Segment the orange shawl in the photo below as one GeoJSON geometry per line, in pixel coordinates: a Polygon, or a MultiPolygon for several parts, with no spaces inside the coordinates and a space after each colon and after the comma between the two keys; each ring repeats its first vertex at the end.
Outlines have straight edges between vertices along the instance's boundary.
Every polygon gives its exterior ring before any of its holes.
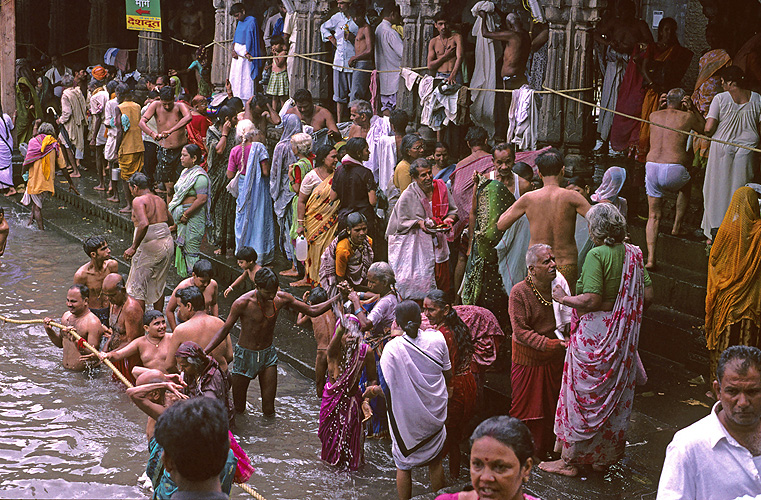
{"type": "Polygon", "coordinates": [[[756,193],[751,187],[741,187],[735,192],[712,247],[709,259],[705,330],[708,350],[715,349],[718,337],[731,325],[745,319],[761,326],[761,235],[761,217],[759,213],[759,201],[756,193]]]}

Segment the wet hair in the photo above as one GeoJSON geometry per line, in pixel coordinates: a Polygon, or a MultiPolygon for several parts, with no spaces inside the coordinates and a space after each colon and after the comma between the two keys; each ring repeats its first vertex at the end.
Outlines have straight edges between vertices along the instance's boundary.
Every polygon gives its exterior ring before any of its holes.
{"type": "Polygon", "coordinates": [[[254,248],[247,246],[242,246],[235,254],[235,258],[238,260],[242,260],[250,262],[256,262],[258,259],[258,255],[254,248]]]}
{"type": "Polygon", "coordinates": [[[302,88],[295,91],[293,98],[295,103],[301,103],[309,101],[310,103],[313,102],[313,97],[310,91],[302,88]]]}
{"type": "Polygon", "coordinates": [[[179,290],[176,292],[176,296],[181,305],[185,305],[190,304],[192,309],[195,311],[200,311],[204,310],[206,306],[203,294],[196,286],[191,286],[179,290]]]}
{"type": "Polygon", "coordinates": [[[206,103],[207,101],[206,97],[205,97],[201,95],[196,95],[191,101],[191,106],[194,107],[198,106],[199,104],[206,103]]]}
{"type": "Polygon", "coordinates": [[[684,89],[680,88],[675,88],[670,90],[667,94],[666,98],[667,106],[670,107],[676,107],[680,106],[684,97],[686,93],[685,93],[684,89]]]}
{"type": "Polygon", "coordinates": [[[311,305],[318,304],[328,301],[328,296],[326,290],[320,286],[317,286],[308,293],[306,302],[311,305]]]}
{"type": "Polygon", "coordinates": [[[345,144],[347,154],[356,160],[359,160],[361,153],[368,147],[368,143],[364,138],[358,137],[354,137],[347,140],[346,145],[345,144]]]}
{"type": "Polygon", "coordinates": [[[159,92],[160,100],[166,102],[170,101],[174,102],[175,98],[174,91],[171,85],[166,85],[161,88],[159,92]]]}
{"type": "Polygon", "coordinates": [[[746,79],[744,71],[738,66],[732,65],[721,69],[718,74],[725,82],[730,83],[734,83],[739,87],[743,88],[746,83],[746,79]]]}
{"type": "Polygon", "coordinates": [[[405,134],[408,123],[409,125],[410,118],[408,113],[402,109],[397,108],[392,110],[389,117],[389,122],[393,130],[397,135],[401,135],[405,134]]]}
{"type": "Polygon", "coordinates": [[[535,244],[529,247],[526,254],[525,260],[527,268],[534,266],[539,262],[539,252],[543,250],[551,251],[552,250],[550,245],[539,243],[541,244],[535,244]]]}
{"type": "Polygon", "coordinates": [[[38,128],[38,133],[46,135],[55,136],[55,130],[52,124],[48,122],[43,122],[38,128]]]}
{"type": "Polygon", "coordinates": [[[425,158],[418,158],[411,163],[409,168],[409,172],[412,178],[418,178],[420,169],[431,168],[430,162],[425,158]]]}
{"type": "Polygon", "coordinates": [[[315,153],[314,164],[315,166],[319,166],[323,165],[328,155],[335,149],[332,145],[327,144],[323,144],[318,146],[314,153],[315,153]]]}
{"type": "Polygon", "coordinates": [[[437,307],[444,308],[448,305],[449,311],[444,318],[444,325],[453,333],[458,351],[458,355],[462,363],[467,360],[470,360],[475,350],[469,327],[464,323],[455,310],[451,301],[445,292],[441,290],[435,289],[427,294],[425,298],[433,302],[437,307]]]}
{"type": "Polygon", "coordinates": [[[623,241],[627,234],[627,226],[626,221],[618,209],[612,203],[599,203],[592,206],[585,216],[589,225],[589,232],[593,241],[603,243],[608,246],[612,246],[623,241]]]}
{"type": "Polygon", "coordinates": [[[393,288],[393,286],[396,282],[394,270],[388,262],[379,261],[371,264],[367,272],[368,276],[371,273],[385,283],[393,288]]]}
{"type": "Polygon", "coordinates": [[[422,137],[417,134],[406,134],[402,139],[400,149],[403,159],[409,161],[410,157],[409,154],[410,149],[418,142],[422,141],[422,137]]]}
{"type": "Polygon", "coordinates": [[[469,147],[482,146],[486,145],[488,138],[488,134],[484,128],[476,126],[471,126],[465,136],[465,140],[469,147]]]}
{"type": "Polygon", "coordinates": [[[145,312],[143,316],[143,326],[150,326],[151,322],[158,318],[163,318],[164,316],[163,312],[159,310],[154,309],[150,309],[145,312]]]}
{"type": "Polygon", "coordinates": [[[220,401],[213,398],[200,397],[175,402],[161,414],[156,423],[154,436],[158,444],[161,445],[167,458],[171,460],[179,474],[188,481],[197,482],[205,481],[220,474],[226,463],[230,446],[228,434],[229,429],[227,411],[220,401]]]}
{"type": "Polygon", "coordinates": [[[510,151],[512,154],[514,158],[515,155],[515,148],[513,144],[503,142],[495,146],[492,153],[493,155],[498,151],[510,151]]]}
{"type": "Polygon", "coordinates": [[[512,170],[513,172],[522,178],[530,182],[533,180],[534,174],[533,168],[525,162],[519,161],[514,163],[512,170]]]}
{"type": "Polygon", "coordinates": [[[229,11],[229,15],[233,16],[239,13],[245,13],[246,12],[245,5],[239,2],[232,5],[229,11]]]}
{"type": "Polygon", "coordinates": [[[280,35],[275,35],[270,38],[270,42],[271,46],[278,45],[284,45],[285,43],[284,38],[280,35]]]}
{"type": "Polygon", "coordinates": [[[192,273],[197,277],[202,278],[212,278],[213,271],[213,267],[210,261],[206,259],[200,259],[194,264],[192,273]]]}
{"type": "Polygon", "coordinates": [[[130,177],[128,181],[129,184],[139,189],[148,189],[150,185],[149,179],[145,174],[141,172],[137,172],[130,177]]]}
{"type": "Polygon", "coordinates": [[[256,272],[254,279],[254,283],[257,290],[258,289],[268,291],[277,291],[279,284],[278,278],[272,270],[266,267],[265,267],[256,272]]]}
{"type": "Polygon", "coordinates": [[[716,379],[721,385],[727,365],[736,360],[742,362],[736,371],[741,375],[746,375],[750,367],[754,368],[761,374],[761,349],[751,346],[735,345],[729,347],[723,351],[719,359],[716,371],[716,379]]]}
{"type": "Polygon", "coordinates": [[[83,284],[74,284],[68,288],[71,290],[75,289],[79,291],[83,299],[89,299],[89,287],[83,284]]]}
{"type": "Polygon", "coordinates": [[[200,148],[197,144],[188,143],[183,147],[191,158],[195,158],[194,163],[201,162],[203,156],[200,148]]]}
{"type": "Polygon", "coordinates": [[[227,118],[232,119],[237,113],[232,107],[226,104],[218,108],[216,116],[216,123],[221,127],[225,122],[227,118]]]}
{"type": "Polygon", "coordinates": [[[103,244],[107,241],[105,237],[100,235],[92,236],[86,239],[83,243],[83,249],[85,253],[88,257],[91,257],[91,253],[94,253],[103,246],[103,244]]]}
{"type": "Polygon", "coordinates": [[[300,156],[307,156],[311,150],[313,141],[311,135],[306,133],[301,132],[294,134],[291,138],[290,143],[292,147],[296,150],[296,154],[300,156]]]}
{"type": "Polygon", "coordinates": [[[485,437],[491,437],[512,450],[518,459],[521,466],[524,466],[529,458],[533,456],[535,450],[534,443],[531,433],[526,425],[520,419],[505,415],[500,415],[488,419],[482,422],[474,431],[470,438],[471,446],[478,440],[485,437]]]}
{"type": "Polygon", "coordinates": [[[395,311],[395,318],[397,323],[400,327],[409,337],[416,338],[422,323],[420,307],[417,303],[411,300],[405,300],[397,305],[395,311]]]}
{"type": "Polygon", "coordinates": [[[363,114],[372,117],[373,115],[373,110],[372,106],[368,101],[361,99],[357,99],[349,102],[349,109],[357,107],[357,113],[361,115],[363,114]]]}
{"type": "Polygon", "coordinates": [[[559,175],[563,168],[564,164],[564,160],[561,152],[555,148],[550,148],[549,150],[539,155],[536,160],[536,164],[540,174],[544,177],[550,177],[559,175]]]}

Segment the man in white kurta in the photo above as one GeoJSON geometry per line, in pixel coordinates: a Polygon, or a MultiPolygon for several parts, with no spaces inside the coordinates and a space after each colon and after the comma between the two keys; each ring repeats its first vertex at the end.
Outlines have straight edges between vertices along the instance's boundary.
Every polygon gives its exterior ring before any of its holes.
{"type": "Polygon", "coordinates": [[[342,121],[345,117],[350,93],[353,70],[349,68],[348,61],[356,54],[352,40],[358,31],[358,26],[345,14],[351,2],[347,0],[340,0],[338,4],[339,11],[319,27],[323,42],[331,42],[335,48],[333,74],[333,99],[337,106],[337,121],[342,121]]]}
{"type": "Polygon", "coordinates": [[[395,106],[400,76],[398,72],[401,65],[403,49],[403,41],[401,35],[393,28],[392,24],[398,24],[402,21],[399,8],[394,2],[383,8],[382,14],[383,19],[376,29],[375,34],[375,60],[378,76],[381,110],[387,116],[395,106]]]}

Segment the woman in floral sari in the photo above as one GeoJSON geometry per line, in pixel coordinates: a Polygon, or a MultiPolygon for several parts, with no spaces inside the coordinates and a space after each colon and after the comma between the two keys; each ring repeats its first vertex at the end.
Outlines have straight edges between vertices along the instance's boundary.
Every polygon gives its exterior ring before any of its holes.
{"type": "Polygon", "coordinates": [[[237,115],[232,108],[224,106],[219,111],[216,122],[207,131],[206,136],[207,160],[208,172],[211,184],[210,197],[210,210],[212,223],[209,234],[209,242],[216,247],[214,254],[225,255],[228,249],[234,247],[234,215],[235,200],[225,188],[230,181],[227,174],[232,151],[240,141],[236,133],[237,115]]]}
{"type": "Polygon", "coordinates": [[[298,200],[297,227],[297,233],[306,237],[308,244],[308,256],[305,265],[305,279],[309,285],[319,283],[319,271],[320,259],[325,249],[334,238],[337,228],[337,212],[339,204],[338,199],[331,202],[330,195],[334,171],[337,160],[337,154],[335,148],[329,145],[322,145],[317,149],[314,161],[315,168],[305,176],[301,183],[298,200]]]}
{"type": "Polygon", "coordinates": [[[635,381],[641,369],[637,348],[643,310],[652,298],[651,279],[644,268],[642,253],[638,247],[623,242],[626,235],[626,220],[611,203],[601,203],[592,207],[586,215],[590,236],[597,246],[588,253],[576,289],[579,295],[569,296],[557,285],[553,291],[553,299],[559,303],[573,308],[572,329],[566,355],[561,389],[555,420],[556,448],[561,447],[561,459],[538,465],[545,471],[568,476],[576,476],[581,465],[591,465],[594,471],[604,471],[623,457],[634,395],[635,381]]]}
{"type": "Polygon", "coordinates": [[[174,195],[168,206],[170,212],[177,226],[177,231],[175,257],[175,266],[179,275],[187,278],[200,257],[200,247],[208,220],[208,204],[209,176],[201,166],[202,156],[200,148],[193,144],[188,144],[182,148],[180,160],[183,170],[174,187],[174,195]]]}

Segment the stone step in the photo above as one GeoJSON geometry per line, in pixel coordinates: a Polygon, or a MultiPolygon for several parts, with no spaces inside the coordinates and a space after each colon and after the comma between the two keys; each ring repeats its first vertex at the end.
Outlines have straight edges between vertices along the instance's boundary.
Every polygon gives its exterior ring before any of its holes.
{"type": "MultiPolygon", "coordinates": [[[[674,236],[661,232],[658,237],[656,248],[656,254],[660,265],[661,263],[693,271],[699,273],[706,274],[708,266],[708,259],[704,242],[692,240],[674,236]]],[[[647,250],[644,226],[630,224],[629,228],[632,241],[641,248],[647,258],[647,250]]]]}
{"type": "Polygon", "coordinates": [[[708,356],[703,328],[704,321],[702,317],[689,315],[655,303],[644,314],[641,328],[639,345],[640,349],[678,363],[690,370],[702,374],[707,374],[708,368],[708,356]]]}
{"type": "Polygon", "coordinates": [[[705,311],[705,304],[707,276],[694,271],[667,264],[659,264],[658,270],[649,272],[653,285],[655,296],[654,302],[658,304],[692,316],[699,317],[703,316],[705,311]]]}

